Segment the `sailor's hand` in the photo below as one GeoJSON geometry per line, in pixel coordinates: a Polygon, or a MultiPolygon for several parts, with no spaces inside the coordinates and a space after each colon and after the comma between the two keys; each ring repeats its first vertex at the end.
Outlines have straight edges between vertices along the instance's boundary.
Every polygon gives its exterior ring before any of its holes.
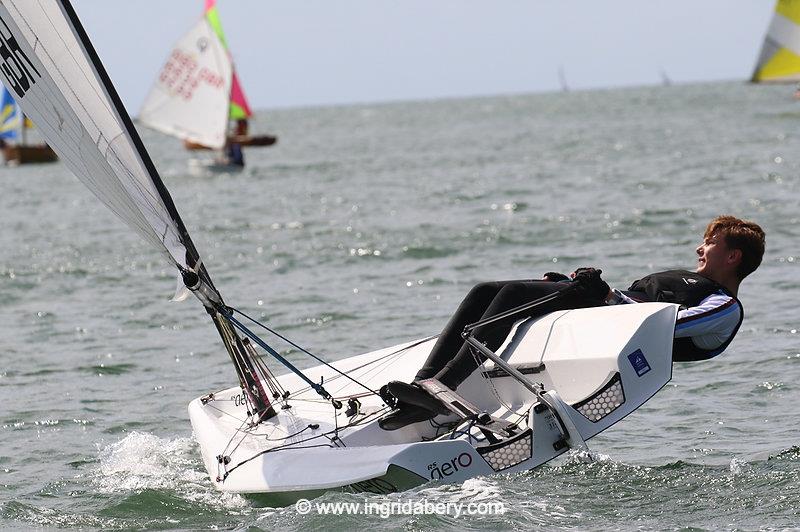
{"type": "Polygon", "coordinates": [[[579,268],[571,275],[573,282],[577,283],[579,291],[590,298],[602,301],[606,300],[611,292],[609,285],[601,279],[602,270],[593,268],[579,268]]]}
{"type": "Polygon", "coordinates": [[[543,275],[542,280],[554,282],[564,281],[568,281],[569,277],[561,273],[557,272],[547,272],[543,275]]]}

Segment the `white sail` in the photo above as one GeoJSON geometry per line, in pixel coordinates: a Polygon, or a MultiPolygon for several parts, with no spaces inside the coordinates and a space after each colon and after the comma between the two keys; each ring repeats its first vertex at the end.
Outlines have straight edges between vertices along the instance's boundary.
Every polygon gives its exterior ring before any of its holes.
{"type": "Polygon", "coordinates": [[[233,69],[229,54],[204,16],[175,46],[146,99],[139,115],[139,120],[149,127],[180,138],[214,148],[222,148],[225,142],[229,109],[231,82],[233,69]]]}
{"type": "Polygon", "coordinates": [[[37,125],[42,135],[72,172],[108,207],[173,262],[182,267],[187,267],[187,249],[194,250],[171,200],[117,95],[67,0],[1,0],[0,7],[0,76],[23,110],[37,125]]]}

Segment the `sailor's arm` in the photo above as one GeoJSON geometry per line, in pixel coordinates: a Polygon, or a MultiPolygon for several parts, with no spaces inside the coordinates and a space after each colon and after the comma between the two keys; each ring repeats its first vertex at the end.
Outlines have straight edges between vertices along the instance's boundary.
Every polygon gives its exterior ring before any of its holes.
{"type": "MultiPolygon", "coordinates": [[[[702,349],[711,350],[723,345],[735,331],[741,318],[741,308],[736,299],[721,293],[709,295],[696,306],[687,308],[681,308],[678,312],[675,331],[675,338],[691,338],[693,343],[702,349]]],[[[629,304],[638,302],[616,289],[612,289],[606,301],[609,304],[629,304]]]]}
{"type": "Polygon", "coordinates": [[[690,337],[695,345],[703,349],[714,349],[725,343],[735,331],[741,319],[741,308],[736,299],[724,294],[712,294],[701,301],[699,305],[685,309],[679,310],[676,325],[675,338],[690,337]]]}

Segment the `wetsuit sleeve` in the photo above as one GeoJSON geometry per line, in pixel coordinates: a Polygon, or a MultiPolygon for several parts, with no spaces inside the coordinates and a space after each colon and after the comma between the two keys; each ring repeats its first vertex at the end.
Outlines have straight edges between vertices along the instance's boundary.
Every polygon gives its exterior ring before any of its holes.
{"type": "MultiPolygon", "coordinates": [[[[717,293],[709,296],[702,300],[699,305],[679,310],[677,317],[675,333],[675,338],[691,338],[692,342],[698,347],[705,350],[713,350],[724,344],[736,330],[741,318],[741,307],[735,299],[722,293],[717,293]]],[[[630,304],[638,302],[622,293],[617,289],[613,289],[609,304],[630,304]]]]}
{"type": "Polygon", "coordinates": [[[695,345],[703,349],[712,350],[724,344],[735,331],[740,321],[742,311],[737,300],[724,294],[719,293],[710,295],[701,301],[699,305],[678,311],[675,334],[675,338],[690,337],[695,345]]]}
{"type": "Polygon", "coordinates": [[[629,297],[621,292],[617,289],[612,289],[612,293],[611,298],[606,302],[611,305],[622,304],[631,304],[639,302],[629,297]]]}

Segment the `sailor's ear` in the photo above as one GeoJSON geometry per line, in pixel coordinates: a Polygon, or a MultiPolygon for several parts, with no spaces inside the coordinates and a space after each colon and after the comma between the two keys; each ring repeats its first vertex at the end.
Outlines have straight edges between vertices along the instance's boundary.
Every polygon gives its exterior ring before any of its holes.
{"type": "Polygon", "coordinates": [[[741,263],[743,254],[741,249],[734,248],[729,250],[728,263],[737,265],[741,263]]]}

